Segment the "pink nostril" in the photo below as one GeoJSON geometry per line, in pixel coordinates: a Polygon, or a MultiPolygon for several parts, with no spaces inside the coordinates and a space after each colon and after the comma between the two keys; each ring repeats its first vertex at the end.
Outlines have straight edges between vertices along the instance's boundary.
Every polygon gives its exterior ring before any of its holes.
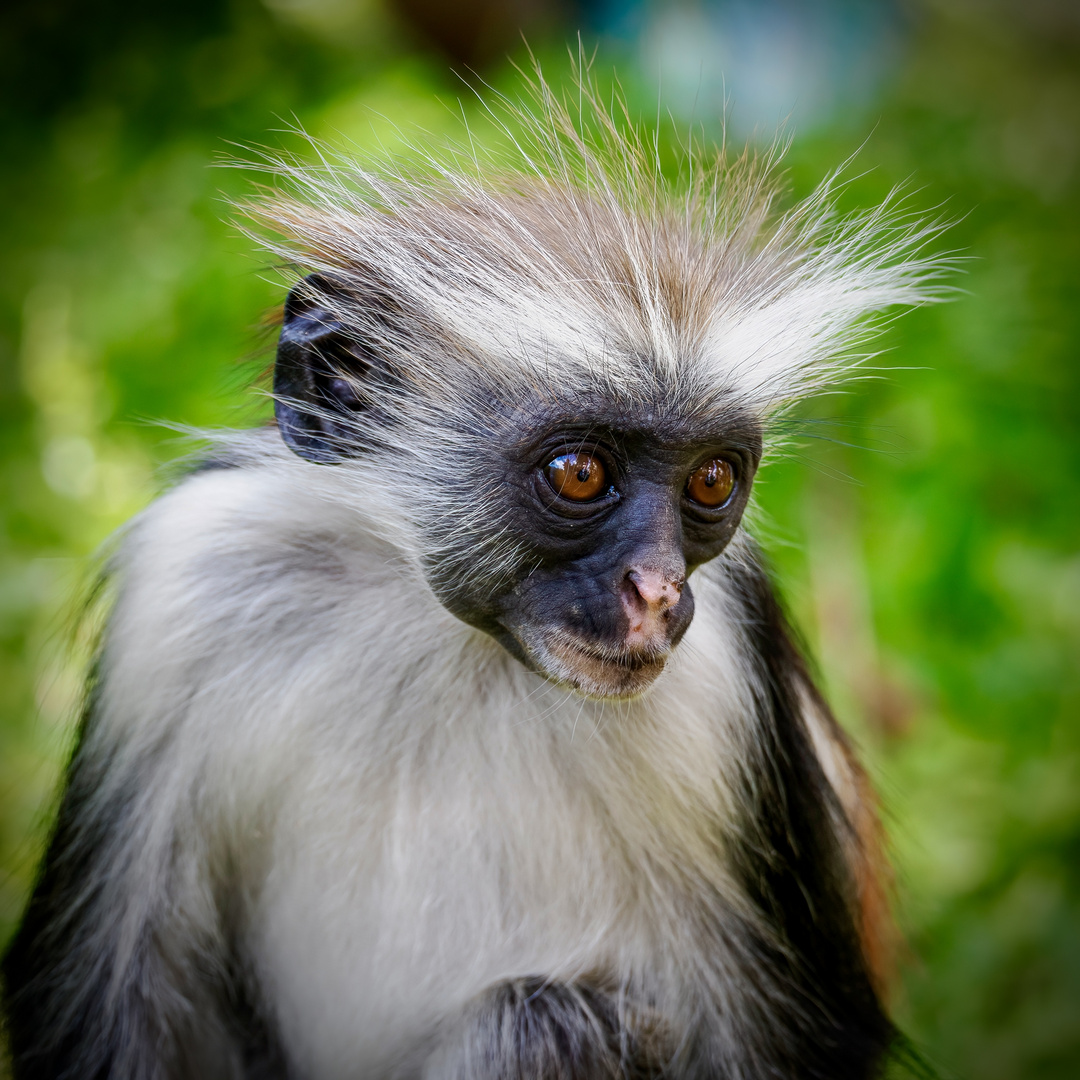
{"type": "Polygon", "coordinates": [[[627,577],[640,597],[649,608],[658,608],[663,610],[677,603],[685,582],[682,578],[673,580],[671,576],[654,570],[644,569],[634,569],[628,572],[627,577]]]}

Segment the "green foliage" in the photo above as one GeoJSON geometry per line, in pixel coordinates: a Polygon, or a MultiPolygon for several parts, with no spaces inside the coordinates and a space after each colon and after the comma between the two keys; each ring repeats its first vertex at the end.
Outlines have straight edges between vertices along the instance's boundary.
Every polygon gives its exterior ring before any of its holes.
{"type": "MultiPolygon", "coordinates": [[[[956,220],[943,243],[969,257],[955,302],[909,314],[889,329],[875,376],[810,404],[784,431],[795,449],[762,473],[757,524],[843,720],[861,743],[881,788],[898,866],[898,910],[910,940],[897,1012],[917,1043],[948,1071],[982,1080],[1060,1080],[1080,1074],[1080,456],[1080,179],[1080,44],[1067,22],[1045,25],[1016,7],[966,11],[943,2],[918,8],[897,74],[882,88],[874,125],[840,114],[814,135],[796,139],[788,158],[795,193],[805,193],[864,140],[843,199],[852,207],[871,205],[897,183],[909,183],[912,203],[956,220]]],[[[460,112],[477,121],[478,105],[442,62],[409,49],[404,31],[380,8],[361,4],[196,4],[172,22],[146,15],[111,37],[74,16],[49,32],[55,48],[3,53],[33,90],[20,109],[3,100],[0,313],[0,942],[11,931],[30,884],[78,699],[78,670],[62,646],[64,608],[96,547],[158,488],[155,470],[188,450],[170,425],[256,423],[267,411],[265,398],[244,389],[270,356],[265,313],[283,298],[279,274],[230,222],[229,201],[250,192],[251,176],[213,163],[263,141],[304,153],[292,120],[335,145],[398,152],[408,139],[460,136],[460,112]]],[[[656,103],[630,54],[619,65],[633,107],[654,116],[656,103]]],[[[561,78],[566,54],[554,48],[544,65],[561,78]]],[[[23,42],[45,34],[23,10],[23,42]]],[[[496,87],[513,88],[513,73],[491,72],[496,87]]]]}

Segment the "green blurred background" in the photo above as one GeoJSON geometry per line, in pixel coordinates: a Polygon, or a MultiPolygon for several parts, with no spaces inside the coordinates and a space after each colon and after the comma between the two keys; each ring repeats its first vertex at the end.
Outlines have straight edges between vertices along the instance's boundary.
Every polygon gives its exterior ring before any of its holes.
{"type": "Polygon", "coordinates": [[[1080,5],[1071,0],[715,1],[711,3],[521,0],[192,0],[154,5],[125,0],[9,0],[0,17],[0,946],[13,929],[32,877],[71,733],[80,672],[65,644],[65,613],[99,543],[161,487],[163,466],[191,450],[167,424],[246,425],[267,414],[266,399],[247,388],[271,357],[264,314],[283,298],[280,278],[231,220],[230,200],[251,191],[252,174],[212,166],[241,144],[299,148],[295,125],[335,145],[379,152],[460,133],[460,117],[479,114],[470,83],[514,90],[523,30],[554,80],[566,77],[568,47],[580,32],[602,82],[615,66],[634,108],[655,117],[657,88],[675,121],[717,138],[727,95],[729,141],[769,140],[783,119],[796,137],[786,161],[793,193],[802,194],[857,149],[843,204],[866,207],[906,182],[913,204],[955,221],[943,244],[968,256],[955,302],[911,313],[888,328],[883,375],[807,405],[787,453],[763,472],[756,523],[843,720],[863,747],[883,795],[897,868],[897,910],[908,939],[895,1011],[912,1035],[945,1071],[978,1080],[1080,1077],[1080,155],[1080,5]]]}

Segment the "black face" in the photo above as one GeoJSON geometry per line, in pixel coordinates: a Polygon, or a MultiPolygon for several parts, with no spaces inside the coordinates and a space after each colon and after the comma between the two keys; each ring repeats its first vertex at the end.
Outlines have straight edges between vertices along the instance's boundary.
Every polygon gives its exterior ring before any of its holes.
{"type": "MultiPolygon", "coordinates": [[[[695,568],[717,556],[731,540],[745,508],[761,450],[760,428],[753,419],[732,409],[724,416],[671,418],[661,400],[629,411],[597,400],[580,404],[577,416],[544,415],[517,402],[513,412],[517,439],[489,441],[481,471],[496,481],[489,489],[491,528],[508,533],[519,553],[517,572],[496,582],[484,569],[482,556],[429,566],[431,584],[445,606],[465,621],[490,633],[526,665],[591,697],[632,697],[651,685],[692,620],[695,602],[688,578],[695,568]]],[[[321,412],[317,418],[279,402],[279,421],[284,438],[296,452],[317,461],[331,460],[336,414],[353,424],[361,406],[353,389],[332,375],[359,354],[355,343],[341,356],[341,328],[315,307],[290,301],[279,351],[277,383],[285,380],[298,403],[312,401],[321,412]]],[[[505,421],[506,414],[494,400],[490,408],[505,421]]],[[[476,497],[465,487],[460,498],[476,497]]]]}
{"type": "Polygon", "coordinates": [[[547,675],[594,697],[626,697],[639,693],[653,681],[693,618],[694,602],[689,575],[698,566],[717,556],[731,539],[744,510],[760,453],[760,436],[754,424],[734,417],[705,440],[643,426],[555,424],[507,453],[504,477],[515,509],[510,519],[528,547],[527,571],[509,590],[485,599],[463,593],[443,598],[454,611],[492,633],[515,655],[547,675]]]}

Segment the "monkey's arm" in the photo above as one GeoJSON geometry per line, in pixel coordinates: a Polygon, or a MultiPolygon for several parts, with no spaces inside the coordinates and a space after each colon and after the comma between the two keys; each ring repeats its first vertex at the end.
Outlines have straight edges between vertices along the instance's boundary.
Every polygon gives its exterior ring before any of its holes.
{"type": "Polygon", "coordinates": [[[281,1076],[269,1040],[245,991],[243,976],[230,959],[225,912],[218,911],[200,854],[183,833],[191,823],[169,819],[162,797],[156,805],[135,787],[140,770],[143,785],[163,795],[170,778],[150,761],[122,763],[119,749],[109,753],[95,739],[94,715],[89,717],[73,762],[57,825],[24,921],[4,961],[5,991],[15,1080],[72,1080],[266,1077],[281,1076]]]}
{"type": "Polygon", "coordinates": [[[875,791],[847,736],[818,692],[807,680],[799,696],[804,721],[811,738],[812,745],[845,819],[842,830],[843,850],[855,888],[857,906],[857,925],[868,968],[879,992],[886,991],[892,977],[897,932],[892,918],[889,895],[891,876],[875,791]]]}
{"type": "Polygon", "coordinates": [[[226,605],[215,609],[207,600],[225,593],[205,555],[208,512],[197,500],[212,478],[196,475],[157,503],[128,532],[114,563],[117,601],[109,620],[56,825],[25,918],[4,962],[5,994],[16,1080],[117,1077],[123,1080],[240,1077],[261,1058],[273,1059],[242,967],[243,903],[236,852],[252,857],[233,810],[238,800],[229,793],[234,766],[224,766],[237,698],[217,702],[207,683],[251,696],[242,656],[224,653],[222,634],[236,639],[226,605]]]}
{"type": "MultiPolygon", "coordinates": [[[[251,921],[274,836],[274,801],[303,764],[308,738],[292,721],[312,695],[302,672],[317,680],[338,626],[331,613],[343,591],[339,561],[294,526],[310,508],[303,491],[290,503],[275,470],[237,467],[196,473],[151,506],[126,532],[113,566],[116,602],[108,622],[92,697],[69,773],[59,818],[29,909],[4,965],[16,1080],[117,1077],[126,1080],[283,1075],[271,1013],[253,989],[251,921]]],[[[340,536],[337,519],[326,510],[327,532],[340,536]]]]}

